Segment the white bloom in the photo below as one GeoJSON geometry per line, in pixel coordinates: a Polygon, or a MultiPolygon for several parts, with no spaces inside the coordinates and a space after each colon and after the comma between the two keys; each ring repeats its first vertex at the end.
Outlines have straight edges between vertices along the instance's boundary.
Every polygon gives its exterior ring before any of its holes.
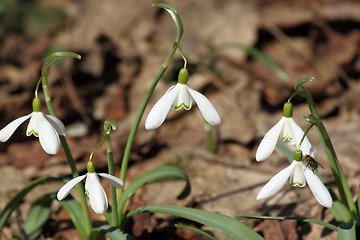
{"type": "Polygon", "coordinates": [[[284,186],[288,179],[290,179],[290,183],[294,186],[301,187],[305,187],[307,182],[309,186],[311,191],[318,202],[324,207],[331,208],[333,204],[333,201],[329,192],[316,174],[310,168],[306,168],[305,164],[303,162],[294,160],[289,166],[282,170],[269,180],[269,181],[260,191],[257,196],[257,200],[263,199],[271,197],[280,191],[283,186],[284,186]]]}
{"type": "MultiPolygon", "coordinates": [[[[304,133],[298,124],[294,121],[292,117],[287,117],[283,116],[278,123],[274,126],[266,133],[259,146],[256,153],[256,161],[262,161],[269,157],[274,150],[278,140],[280,139],[288,144],[293,145],[299,146],[302,137],[303,137],[304,133]]],[[[307,137],[305,137],[300,148],[305,154],[313,155],[313,151],[312,146],[309,141],[307,137]]]]}
{"type": "Polygon", "coordinates": [[[25,121],[30,118],[26,133],[27,136],[33,135],[39,138],[40,143],[45,152],[49,154],[55,154],[59,151],[60,145],[59,135],[65,135],[65,128],[62,122],[57,118],[53,116],[44,114],[40,111],[35,111],[30,114],[26,115],[16,119],[0,130],[0,141],[4,142],[8,140],[19,126],[25,121]]]}
{"type": "Polygon", "coordinates": [[[190,95],[194,100],[199,108],[204,118],[209,124],[214,125],[220,124],[221,119],[218,113],[214,107],[211,103],[205,96],[189,87],[187,84],[178,83],[174,86],[170,87],[166,93],[158,100],[151,110],[146,120],[145,125],[145,129],[155,129],[159,127],[164,121],[172,105],[176,110],[183,108],[187,110],[191,109],[192,105],[192,101],[190,95]]]}
{"type": "Polygon", "coordinates": [[[95,213],[100,214],[105,213],[108,207],[108,202],[106,194],[103,188],[100,183],[98,175],[104,178],[113,186],[117,188],[123,188],[124,184],[122,180],[113,176],[109,174],[103,173],[88,172],[87,174],[77,177],[73,179],[68,182],[58,191],[57,195],[57,199],[60,201],[64,199],[68,195],[70,191],[74,186],[85,178],[86,178],[85,183],[85,192],[89,198],[90,204],[95,213]]]}

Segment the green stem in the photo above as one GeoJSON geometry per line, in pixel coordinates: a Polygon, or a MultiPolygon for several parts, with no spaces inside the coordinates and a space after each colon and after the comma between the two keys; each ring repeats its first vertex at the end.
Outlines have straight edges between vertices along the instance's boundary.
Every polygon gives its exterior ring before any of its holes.
{"type": "MultiPolygon", "coordinates": [[[[76,187],[79,193],[82,209],[86,224],[87,229],[87,233],[91,233],[90,232],[92,228],[92,224],[90,214],[88,207],[84,189],[83,185],[77,183],[76,187]]],[[[76,165],[71,153],[70,149],[67,143],[65,136],[61,135],[60,134],[59,138],[64,150],[66,157],[68,163],[71,169],[73,178],[74,178],[80,175],[76,167],[76,165]]],[[[49,94],[48,89],[47,77],[46,74],[42,73],[42,86],[44,94],[46,104],[51,115],[56,117],[57,115],[49,94]]]]}
{"type": "Polygon", "coordinates": [[[207,134],[207,137],[208,149],[210,153],[215,153],[216,151],[216,146],[214,138],[214,130],[213,126],[206,122],[205,121],[205,126],[204,126],[206,134],[207,134]]]}
{"type": "Polygon", "coordinates": [[[308,91],[303,87],[299,93],[305,97],[312,115],[317,121],[316,126],[319,134],[326,154],[335,179],[336,184],[338,188],[340,196],[340,201],[344,203],[348,208],[352,215],[355,221],[359,221],[359,216],[354,202],[352,196],[349,186],[346,180],[346,177],[339,162],[335,151],[330,138],[321,120],[312,97],[308,91]]]}
{"type": "Polygon", "coordinates": [[[289,98],[287,101],[289,104],[293,98],[297,95],[297,92],[294,92],[289,98]]]}
{"type": "Polygon", "coordinates": [[[59,135],[59,138],[64,150],[64,151],[67,161],[72,173],[72,175],[74,178],[78,176],[79,176],[79,174],[72,156],[67,142],[65,136],[61,135],[59,135]]]}
{"type": "Polygon", "coordinates": [[[187,66],[187,60],[183,51],[180,45],[181,44],[178,44],[178,48],[184,61],[184,68],[188,67],[187,66]]]}
{"type": "Polygon", "coordinates": [[[174,43],[171,50],[166,59],[161,68],[160,68],[157,75],[155,77],[153,81],[153,83],[157,80],[157,81],[154,87],[155,88],[157,83],[160,79],[161,77],[168,67],[177,49],[179,45],[179,43],[178,42],[174,42],[174,43]],[[161,69],[162,67],[164,70],[164,71],[158,79],[157,78],[157,77],[161,71],[161,69]]]}
{"type": "Polygon", "coordinates": [[[298,149],[300,149],[303,142],[305,138],[310,130],[314,125],[314,123],[310,123],[312,124],[307,128],[302,137],[299,143],[298,149]]]}
{"type": "MultiPolygon", "coordinates": [[[[108,134],[104,134],[104,138],[106,143],[106,148],[108,167],[108,172],[110,175],[114,175],[114,168],[113,155],[112,151],[110,135],[108,134]]],[[[112,204],[112,215],[113,219],[112,219],[114,227],[119,227],[119,220],[117,208],[117,204],[116,191],[115,187],[110,185],[110,192],[112,204]]]]}
{"type": "MultiPolygon", "coordinates": [[[[130,131],[129,135],[122,160],[120,175],[120,179],[122,179],[125,184],[127,170],[131,152],[132,146],[134,142],[136,133],[139,126],[140,122],[150,98],[154,91],[156,86],[163,75],[167,69],[169,64],[173,57],[178,47],[178,42],[175,42],[163,65],[161,66],[153,80],[140,105],[139,110],[137,114],[134,122],[130,131]]],[[[122,214],[123,208],[118,209],[120,216],[120,226],[121,226],[123,218],[122,214]]],[[[119,200],[124,189],[119,189],[119,200]]]]}
{"type": "Polygon", "coordinates": [[[105,139],[105,135],[107,134],[103,134],[103,137],[101,139],[96,145],[93,149],[89,157],[89,162],[92,161],[93,156],[95,152],[101,145],[104,141],[105,139]]]}

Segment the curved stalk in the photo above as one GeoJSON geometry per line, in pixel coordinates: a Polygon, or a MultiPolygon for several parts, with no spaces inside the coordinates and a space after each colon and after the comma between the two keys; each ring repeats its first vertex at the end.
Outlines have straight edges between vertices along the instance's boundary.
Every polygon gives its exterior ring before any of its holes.
{"type": "MultiPolygon", "coordinates": [[[[41,70],[41,76],[39,80],[41,82],[46,104],[51,115],[56,117],[57,115],[50,96],[48,89],[47,72],[47,68],[54,59],[59,58],[63,56],[67,56],[79,58],[79,55],[75,54],[76,53],[70,54],[65,51],[65,55],[61,54],[63,52],[58,52],[60,53],[55,53],[46,58],[44,65],[41,70]]],[[[83,185],[77,183],[76,187],[79,193],[82,209],[83,214],[87,229],[87,233],[91,233],[90,232],[92,228],[92,224],[90,214],[88,207],[84,189],[83,185]]],[[[66,136],[60,135],[59,138],[64,150],[66,157],[68,163],[72,172],[73,179],[74,178],[80,175],[76,167],[76,165],[65,137],[66,136]]]]}
{"type": "MultiPolygon", "coordinates": [[[[141,103],[137,114],[133,124],[131,128],[122,159],[120,174],[120,179],[122,179],[125,184],[127,170],[130,158],[131,151],[135,138],[135,136],[146,107],[149,101],[151,96],[155,89],[159,81],[167,69],[176,51],[179,47],[181,38],[183,33],[183,24],[180,16],[174,8],[167,4],[161,3],[157,3],[152,5],[152,6],[161,8],[165,10],[169,13],[173,20],[175,24],[177,31],[177,35],[172,47],[165,61],[158,71],[152,82],[141,103]]],[[[121,227],[124,217],[122,213],[123,211],[123,207],[119,207],[118,211],[120,216],[118,221],[121,227]]],[[[118,192],[119,199],[123,192],[121,188],[118,192]]]]}
{"type": "Polygon", "coordinates": [[[307,90],[307,89],[302,86],[297,86],[296,90],[299,94],[305,98],[309,107],[310,112],[316,122],[314,123],[316,127],[326,154],[329,161],[330,166],[334,176],[336,184],[338,188],[340,196],[340,201],[344,203],[348,208],[352,215],[355,221],[359,221],[359,217],[358,212],[356,207],[351,193],[350,188],[346,180],[346,177],[341,166],[339,162],[334,148],[330,138],[325,127],[322,122],[318,113],[313,99],[311,95],[307,90]]]}
{"type": "MultiPolygon", "coordinates": [[[[110,175],[114,175],[114,166],[112,149],[111,144],[111,140],[110,135],[105,133],[104,136],[105,141],[106,145],[106,150],[108,166],[108,172],[110,175]]],[[[114,186],[110,185],[110,192],[112,204],[112,212],[111,210],[112,216],[112,224],[116,227],[118,228],[119,226],[119,220],[117,208],[118,208],[117,205],[116,190],[114,186]]]]}
{"type": "MultiPolygon", "coordinates": [[[[122,160],[120,175],[120,179],[122,179],[125,184],[127,170],[131,152],[132,146],[134,142],[136,133],[140,123],[142,117],[146,107],[153,92],[156,86],[163,75],[167,69],[169,63],[176,51],[178,45],[175,42],[165,62],[158,71],[151,84],[142,101],[138,112],[131,129],[129,135],[124,152],[122,160]]],[[[120,197],[123,191],[121,188],[118,192],[120,197]]],[[[120,215],[122,215],[123,209],[118,209],[120,215]]],[[[123,218],[124,217],[120,217],[120,226],[123,218]]]]}

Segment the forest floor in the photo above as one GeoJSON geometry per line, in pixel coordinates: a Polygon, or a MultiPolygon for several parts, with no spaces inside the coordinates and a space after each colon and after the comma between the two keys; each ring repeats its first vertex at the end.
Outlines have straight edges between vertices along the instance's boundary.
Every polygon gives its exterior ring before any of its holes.
{"type": "MultiPolygon", "coordinates": [[[[126,182],[130,182],[146,171],[162,165],[179,165],[190,177],[193,192],[184,200],[176,200],[184,184],[173,180],[150,184],[137,192],[128,208],[132,209],[145,204],[171,204],[218,212],[230,216],[253,215],[280,216],[296,215],[331,221],[333,216],[315,200],[308,187],[299,189],[287,186],[275,196],[266,200],[257,201],[256,196],[263,185],[275,174],[289,164],[278,149],[264,162],[255,162],[255,152],[263,136],[282,116],[282,106],[292,94],[295,83],[302,77],[312,76],[315,80],[305,85],[312,94],[354,195],[358,187],[360,176],[360,123],[360,3],[356,1],[295,1],[237,0],[219,1],[174,0],[168,1],[181,15],[185,27],[181,44],[188,61],[189,85],[208,97],[222,117],[222,124],[215,127],[216,153],[209,153],[207,146],[207,137],[201,115],[195,103],[190,111],[171,111],[163,125],[156,130],[147,131],[144,127],[144,120],[151,107],[177,79],[177,75],[184,62],[178,52],[150,100],[136,137],[126,182]],[[276,72],[238,46],[256,47],[275,61],[287,73],[276,72]]],[[[50,51],[74,51],[82,56],[81,61],[66,59],[49,70],[50,91],[59,117],[67,128],[67,138],[79,170],[84,173],[90,152],[99,140],[104,120],[109,118],[117,120],[118,129],[111,134],[117,175],[129,132],[143,96],[172,46],[176,33],[173,22],[165,11],[151,7],[151,1],[115,0],[85,0],[81,1],[41,0],[30,3],[39,8],[56,8],[61,14],[39,20],[28,11],[23,14],[17,30],[10,23],[6,25],[0,44],[0,104],[1,128],[14,119],[31,112],[31,102],[44,56],[50,51]]],[[[41,148],[37,139],[24,134],[27,124],[23,124],[7,142],[0,145],[0,210],[20,188],[38,176],[61,176],[71,174],[63,151],[54,156],[47,155],[41,148]]],[[[265,221],[245,220],[244,223],[268,239],[336,239],[336,234],[316,225],[291,221],[265,221]]],[[[144,214],[135,218],[130,230],[137,239],[202,239],[194,233],[180,229],[174,230],[174,224],[183,220],[161,215],[144,214]]],[[[57,203],[52,205],[54,211],[40,239],[80,239],[64,210],[57,203]]],[[[30,193],[12,216],[0,236],[3,240],[12,239],[12,234],[20,231],[19,225],[26,215],[31,202],[43,193],[56,191],[62,185],[54,183],[38,187],[30,193]]],[[[318,171],[331,187],[335,188],[334,179],[319,137],[313,128],[308,135],[314,147],[316,158],[325,168],[318,171]]],[[[309,113],[305,100],[298,96],[294,101],[294,119],[304,130],[308,125],[303,116],[309,113]]],[[[93,158],[99,172],[107,171],[106,155],[102,146],[93,158]]],[[[93,214],[94,220],[103,221],[102,216],[93,214]]],[[[10,10],[22,13],[19,1],[18,8],[10,10]]]]}

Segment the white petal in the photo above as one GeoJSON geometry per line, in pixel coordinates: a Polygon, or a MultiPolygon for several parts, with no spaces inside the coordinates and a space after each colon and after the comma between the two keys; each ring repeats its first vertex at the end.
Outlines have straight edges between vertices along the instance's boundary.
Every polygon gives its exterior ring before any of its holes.
{"type": "Polygon", "coordinates": [[[38,137],[39,132],[38,125],[39,119],[43,118],[43,116],[42,112],[33,112],[31,115],[31,117],[28,126],[27,125],[26,135],[29,136],[33,134],[34,136],[38,137]]]}
{"type": "Polygon", "coordinates": [[[321,181],[317,175],[308,168],[306,168],[304,172],[306,178],[307,184],[308,182],[309,187],[315,198],[321,205],[327,208],[331,208],[333,204],[333,201],[331,196],[329,192],[325,186],[321,181]]]}
{"type": "Polygon", "coordinates": [[[31,117],[32,113],[31,114],[18,118],[14,120],[7,125],[2,129],[0,131],[0,141],[3,142],[7,141],[18,127],[26,120],[31,117]]]}
{"type": "Polygon", "coordinates": [[[303,153],[303,155],[309,155],[313,157],[314,159],[314,151],[312,146],[308,140],[309,139],[305,138],[300,148],[300,149],[303,153]]]}
{"type": "MultiPolygon", "coordinates": [[[[303,131],[297,123],[291,118],[290,121],[291,126],[293,133],[294,140],[296,144],[296,146],[300,146],[299,145],[304,133],[303,131]]],[[[305,137],[305,138],[300,149],[302,150],[304,156],[305,155],[307,154],[313,157],[314,157],[313,149],[312,146],[307,137],[305,137]]]]}
{"type": "Polygon", "coordinates": [[[50,123],[56,131],[57,131],[58,135],[62,135],[65,136],[66,130],[64,124],[63,125],[62,121],[55,117],[50,115],[45,115],[43,116],[47,119],[46,120],[50,122],[50,123]]]}
{"type": "Polygon", "coordinates": [[[295,166],[293,170],[293,173],[290,178],[290,182],[293,186],[300,187],[305,187],[306,185],[306,180],[304,175],[303,166],[302,168],[302,163],[294,160],[295,164],[295,166]]]}
{"type": "Polygon", "coordinates": [[[194,99],[198,107],[204,118],[208,123],[212,125],[216,125],[221,123],[221,119],[217,111],[211,103],[205,96],[198,92],[194,90],[187,86],[187,88],[194,99]]]}
{"type": "Polygon", "coordinates": [[[40,116],[38,120],[38,126],[39,140],[42,147],[46,153],[51,154],[55,154],[59,151],[60,145],[60,141],[58,135],[56,131],[53,127],[50,122],[48,122],[46,118],[42,115],[40,116]]]}
{"type": "Polygon", "coordinates": [[[89,198],[90,204],[94,212],[98,214],[103,214],[101,213],[107,212],[106,211],[108,207],[108,202],[106,194],[103,188],[100,183],[99,179],[96,173],[88,173],[85,184],[85,188],[87,192],[89,198]]]}
{"type": "Polygon", "coordinates": [[[69,181],[62,187],[60,189],[57,194],[57,199],[60,201],[64,199],[69,193],[72,188],[78,183],[84,179],[87,175],[88,174],[86,174],[77,177],[69,181]]]}
{"type": "Polygon", "coordinates": [[[275,148],[276,144],[278,140],[283,127],[285,121],[285,117],[282,117],[276,125],[275,125],[266,133],[259,146],[256,153],[256,160],[258,161],[262,161],[266,159],[271,155],[275,148]]]}
{"type": "Polygon", "coordinates": [[[175,98],[172,105],[176,110],[181,110],[179,109],[183,108],[187,110],[190,110],[192,106],[192,102],[190,96],[187,85],[178,83],[177,86],[179,89],[178,93],[175,98]]]}
{"type": "Polygon", "coordinates": [[[154,129],[158,128],[164,121],[168,113],[177,94],[179,90],[179,88],[175,85],[168,89],[168,90],[155,104],[148,115],[145,123],[145,127],[147,130],[154,129]]]}
{"type": "Polygon", "coordinates": [[[110,184],[116,188],[123,188],[124,186],[124,182],[120,179],[112,175],[105,173],[99,173],[97,174],[104,178],[108,181],[109,181],[110,184]]]}
{"type": "Polygon", "coordinates": [[[284,117],[284,123],[283,128],[281,134],[281,140],[291,145],[295,145],[294,136],[293,130],[290,121],[291,123],[292,118],[290,118],[284,117]]]}
{"type": "Polygon", "coordinates": [[[258,194],[256,199],[258,200],[270,197],[278,193],[285,184],[293,172],[295,165],[294,160],[289,166],[279,172],[273,177],[272,177],[266,185],[262,188],[258,194]]]}

